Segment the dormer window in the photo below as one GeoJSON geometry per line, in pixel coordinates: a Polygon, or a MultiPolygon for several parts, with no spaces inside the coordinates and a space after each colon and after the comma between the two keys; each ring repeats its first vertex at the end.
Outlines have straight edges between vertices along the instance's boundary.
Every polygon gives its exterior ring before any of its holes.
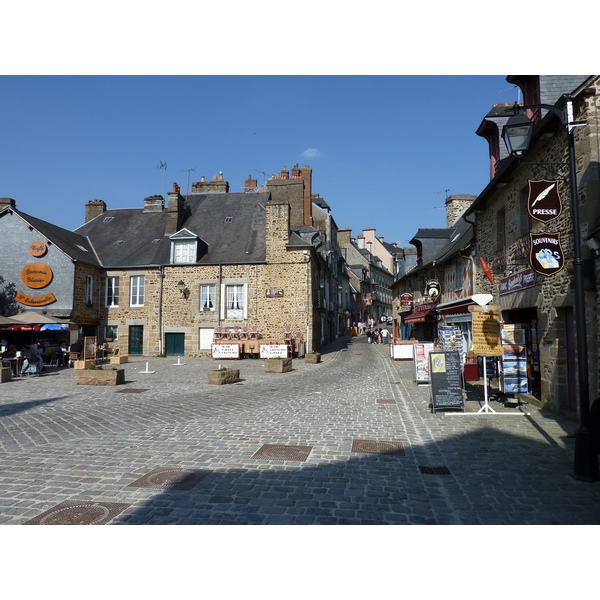
{"type": "Polygon", "coordinates": [[[197,240],[184,239],[180,240],[172,240],[172,264],[181,263],[195,263],[197,260],[197,240]]]}

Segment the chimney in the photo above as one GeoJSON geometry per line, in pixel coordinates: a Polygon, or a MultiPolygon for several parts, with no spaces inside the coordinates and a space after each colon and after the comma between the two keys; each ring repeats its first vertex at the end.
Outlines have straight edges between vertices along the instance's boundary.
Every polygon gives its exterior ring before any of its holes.
{"type": "Polygon", "coordinates": [[[173,184],[173,191],[168,194],[168,204],[167,221],[165,229],[165,235],[171,235],[179,231],[183,218],[185,206],[185,199],[180,193],[180,187],[175,181],[173,184]]]}
{"type": "Polygon", "coordinates": [[[207,193],[229,193],[229,183],[224,180],[222,172],[218,175],[220,176],[215,175],[212,182],[207,182],[204,176],[201,179],[201,181],[192,183],[192,193],[198,193],[202,194],[207,193]]]}
{"type": "Polygon", "coordinates": [[[337,229],[337,241],[340,246],[344,247],[350,244],[352,239],[351,234],[351,229],[347,228],[337,229]]]}
{"type": "Polygon", "coordinates": [[[475,200],[476,200],[477,196],[466,194],[455,194],[457,195],[452,195],[446,198],[445,204],[446,208],[446,227],[450,228],[457,222],[460,217],[475,200]]]}
{"type": "Polygon", "coordinates": [[[164,199],[162,195],[155,195],[144,198],[144,212],[161,212],[164,208],[164,199]]]}
{"type": "Polygon", "coordinates": [[[106,203],[100,199],[94,199],[86,203],[85,208],[85,221],[86,223],[99,216],[105,212],[107,207],[106,203]]]}
{"type": "Polygon", "coordinates": [[[360,234],[357,239],[358,239],[358,245],[359,249],[365,249],[365,236],[361,234],[360,234]]]}
{"type": "Polygon", "coordinates": [[[14,199],[10,198],[0,198],[0,211],[6,208],[16,208],[16,203],[14,199]]]}
{"type": "Polygon", "coordinates": [[[257,188],[257,180],[252,178],[250,174],[245,182],[244,181],[245,192],[252,190],[257,188]]]}

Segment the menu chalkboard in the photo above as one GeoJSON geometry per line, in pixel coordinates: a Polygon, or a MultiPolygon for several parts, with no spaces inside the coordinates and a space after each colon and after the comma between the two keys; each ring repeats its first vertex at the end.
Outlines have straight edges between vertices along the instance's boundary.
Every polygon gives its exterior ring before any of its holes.
{"type": "Polygon", "coordinates": [[[460,355],[458,351],[450,351],[442,352],[432,351],[429,355],[431,400],[432,412],[443,409],[459,409],[464,411],[463,385],[460,355]]]}

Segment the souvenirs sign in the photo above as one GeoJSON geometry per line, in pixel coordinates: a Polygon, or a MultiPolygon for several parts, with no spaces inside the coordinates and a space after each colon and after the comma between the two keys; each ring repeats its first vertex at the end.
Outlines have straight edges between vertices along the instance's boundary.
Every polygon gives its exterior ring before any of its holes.
{"type": "Polygon", "coordinates": [[[539,221],[546,222],[550,221],[558,217],[562,211],[562,206],[558,191],[558,181],[547,181],[549,180],[533,181],[529,180],[528,211],[531,217],[539,221]]]}
{"type": "Polygon", "coordinates": [[[560,234],[556,233],[542,233],[536,234],[530,233],[531,246],[530,253],[530,264],[535,271],[546,276],[552,275],[560,271],[564,266],[564,254],[560,242],[560,234]]]}

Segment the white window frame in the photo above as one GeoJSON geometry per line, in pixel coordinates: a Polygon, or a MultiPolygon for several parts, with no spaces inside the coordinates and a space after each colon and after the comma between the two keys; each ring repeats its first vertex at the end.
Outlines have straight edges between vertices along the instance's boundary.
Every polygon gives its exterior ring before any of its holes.
{"type": "Polygon", "coordinates": [[[171,264],[188,264],[197,262],[197,240],[193,239],[183,239],[179,240],[171,240],[171,264]]]}
{"type": "Polygon", "coordinates": [[[145,276],[143,275],[130,276],[130,307],[143,307],[145,298],[145,276]]]}
{"type": "Polygon", "coordinates": [[[94,290],[94,280],[93,276],[87,275],[86,274],[85,295],[85,303],[87,307],[93,304],[94,290]]]}
{"type": "Polygon", "coordinates": [[[204,312],[216,311],[217,304],[216,297],[216,285],[208,283],[206,284],[200,284],[200,310],[204,312]]]}
{"type": "Polygon", "coordinates": [[[221,289],[221,318],[225,320],[242,320],[247,319],[247,300],[248,296],[246,283],[223,283],[221,289]],[[237,304],[241,303],[240,308],[229,308],[227,304],[233,301],[237,304]],[[237,288],[235,291],[233,288],[237,288]]]}
{"type": "Polygon", "coordinates": [[[112,277],[110,276],[106,278],[106,307],[118,307],[119,295],[119,277],[112,277]],[[111,302],[109,304],[109,291],[111,292],[110,297],[111,302]]]}

